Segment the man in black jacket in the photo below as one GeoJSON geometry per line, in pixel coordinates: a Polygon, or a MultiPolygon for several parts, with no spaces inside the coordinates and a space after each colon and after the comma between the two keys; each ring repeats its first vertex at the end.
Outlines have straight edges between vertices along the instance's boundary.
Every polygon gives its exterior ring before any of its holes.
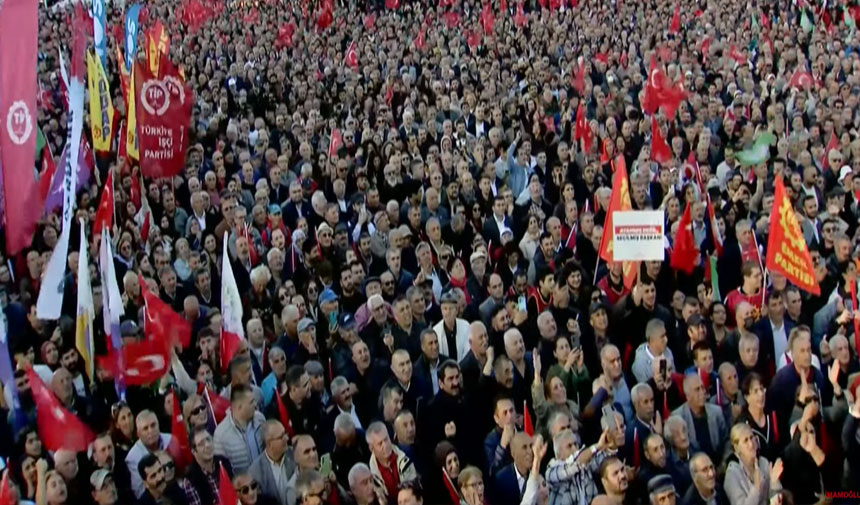
{"type": "Polygon", "coordinates": [[[461,376],[459,365],[454,361],[449,359],[442,362],[437,369],[439,390],[432,400],[423,406],[423,410],[418,417],[424,426],[418,431],[423,433],[425,454],[431,452],[440,441],[447,439],[453,443],[458,453],[466,462],[480,462],[480,447],[481,437],[477,436],[473,421],[474,415],[466,405],[466,398],[461,392],[461,376]]]}
{"type": "Polygon", "coordinates": [[[186,475],[200,497],[202,503],[216,503],[218,499],[218,489],[220,474],[220,468],[222,464],[228,475],[232,477],[233,471],[228,459],[214,454],[214,443],[212,435],[208,432],[205,426],[200,426],[191,433],[190,440],[191,452],[195,460],[188,469],[186,475]]]}

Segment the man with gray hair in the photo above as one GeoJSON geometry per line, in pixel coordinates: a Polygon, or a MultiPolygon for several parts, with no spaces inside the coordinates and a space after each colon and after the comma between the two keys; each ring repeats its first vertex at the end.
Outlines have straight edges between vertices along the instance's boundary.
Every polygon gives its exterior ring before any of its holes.
{"type": "Polygon", "coordinates": [[[694,373],[684,376],[683,387],[687,401],[680,407],[673,412],[673,416],[679,416],[686,424],[688,434],[691,442],[697,444],[700,450],[708,454],[714,460],[720,462],[722,459],[724,446],[728,438],[728,431],[721,407],[707,403],[703,384],[699,374],[694,373]]]}
{"type": "Polygon", "coordinates": [[[655,413],[653,389],[646,383],[638,383],[631,389],[631,398],[634,409],[634,416],[626,430],[625,446],[632,457],[631,462],[642,461],[645,440],[652,431],[662,433],[662,420],[659,413],[655,413]]]}
{"type": "Polygon", "coordinates": [[[277,420],[267,420],[263,426],[263,433],[264,451],[254,461],[247,471],[261,487],[261,492],[276,499],[279,505],[289,505],[295,503],[296,498],[294,488],[288,485],[296,471],[296,465],[289,444],[289,437],[282,423],[277,420]]]}
{"type": "Polygon", "coordinates": [[[348,477],[349,489],[355,501],[356,505],[386,505],[386,500],[380,494],[375,487],[372,473],[369,467],[363,463],[356,463],[349,471],[348,477]]]}
{"type": "Polygon", "coordinates": [[[689,438],[685,421],[680,417],[673,415],[664,421],[663,432],[663,437],[668,444],[667,465],[675,481],[682,490],[688,487],[692,481],[689,466],[690,458],[699,448],[693,445],[689,438]]]}
{"type": "Polygon", "coordinates": [[[418,476],[414,465],[404,452],[392,444],[386,425],[378,420],[369,426],[366,433],[366,439],[371,452],[369,464],[375,486],[386,498],[396,496],[399,483],[415,480],[418,476]],[[384,472],[388,478],[382,477],[384,472]]]}
{"type": "Polygon", "coordinates": [[[357,436],[356,426],[349,414],[340,414],[335,418],[333,427],[334,445],[331,454],[332,467],[335,475],[341,486],[348,488],[350,484],[348,477],[350,470],[358,463],[362,463],[370,460],[370,452],[363,437],[357,436]]]}
{"type": "Polygon", "coordinates": [[[632,372],[637,381],[641,383],[646,382],[653,377],[652,366],[652,362],[656,360],[663,359],[667,360],[667,369],[674,369],[674,359],[671,349],[668,348],[668,342],[666,326],[663,320],[655,318],[649,321],[646,325],[645,330],[646,341],[638,346],[635,352],[634,361],[632,365],[632,372]]]}
{"type": "Polygon", "coordinates": [[[552,440],[553,444],[554,457],[549,462],[546,473],[546,479],[549,490],[549,503],[556,505],[577,505],[590,503],[593,498],[598,492],[593,476],[604,459],[610,455],[607,433],[602,434],[597,444],[584,448],[580,447],[578,435],[567,429],[555,434],[552,440]]]}
{"type": "Polygon", "coordinates": [[[144,492],[144,484],[137,466],[143,457],[156,451],[167,448],[171,440],[171,435],[167,433],[160,433],[158,418],[155,413],[149,410],[143,410],[137,416],[135,422],[138,440],[132,447],[125,459],[131,478],[131,485],[135,495],[138,499],[144,492]]]}

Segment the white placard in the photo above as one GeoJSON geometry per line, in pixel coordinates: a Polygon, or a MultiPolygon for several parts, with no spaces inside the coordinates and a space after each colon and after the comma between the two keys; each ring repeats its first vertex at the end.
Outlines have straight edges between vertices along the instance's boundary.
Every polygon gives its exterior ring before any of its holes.
{"type": "Polygon", "coordinates": [[[664,211],[614,211],[613,216],[613,257],[615,261],[622,261],[663,260],[665,255],[664,248],[664,211]]]}

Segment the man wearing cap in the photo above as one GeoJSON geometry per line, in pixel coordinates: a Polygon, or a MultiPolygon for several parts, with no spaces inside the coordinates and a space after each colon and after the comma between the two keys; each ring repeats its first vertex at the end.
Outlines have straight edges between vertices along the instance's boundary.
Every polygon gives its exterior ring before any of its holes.
{"type": "Polygon", "coordinates": [[[465,320],[457,317],[459,300],[456,294],[452,291],[448,291],[442,295],[441,303],[442,311],[442,321],[436,324],[433,328],[438,338],[439,346],[439,352],[444,355],[448,356],[458,362],[465,357],[469,349],[469,323],[465,320]]]}
{"type": "Polygon", "coordinates": [[[316,324],[311,318],[302,318],[299,322],[297,327],[298,333],[299,344],[293,357],[292,363],[303,364],[312,359],[319,359],[319,351],[317,345],[316,324]]]}
{"type": "Polygon", "coordinates": [[[92,473],[90,479],[92,500],[98,505],[116,505],[118,502],[118,492],[111,473],[105,469],[99,468],[92,473]]]}
{"type": "Polygon", "coordinates": [[[647,487],[648,497],[650,505],[675,505],[677,498],[677,493],[672,478],[668,475],[658,475],[648,480],[647,487]]]}

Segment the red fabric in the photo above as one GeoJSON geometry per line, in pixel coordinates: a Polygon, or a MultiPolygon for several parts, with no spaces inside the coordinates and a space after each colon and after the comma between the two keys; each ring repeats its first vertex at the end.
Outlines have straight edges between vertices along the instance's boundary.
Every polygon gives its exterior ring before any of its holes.
{"type": "Polygon", "coordinates": [[[187,426],[181,413],[179,398],[175,391],[171,392],[172,398],[171,435],[172,433],[171,442],[167,449],[174,461],[177,467],[182,470],[190,465],[193,460],[190,448],[187,426]]]}
{"type": "Polygon", "coordinates": [[[44,385],[39,377],[32,369],[28,369],[26,373],[28,378],[33,399],[37,408],[37,426],[40,437],[44,446],[47,450],[54,451],[64,448],[78,452],[86,451],[88,446],[94,439],[94,435],[87,425],[65,408],[51,391],[44,385]]]}
{"type": "Polygon", "coordinates": [[[481,22],[483,30],[486,35],[490,35],[494,32],[495,22],[494,17],[490,3],[485,3],[481,15],[481,22]]]}
{"type": "Polygon", "coordinates": [[[238,503],[238,496],[226,471],[222,463],[219,463],[219,471],[218,496],[220,505],[233,505],[238,503]]]}
{"type": "Polygon", "coordinates": [[[672,158],[671,150],[666,140],[662,135],[656,117],[652,115],[651,120],[651,147],[650,149],[651,159],[661,164],[668,163],[672,158]]]}
{"type": "Polygon", "coordinates": [[[99,233],[103,226],[109,230],[112,226],[113,216],[114,197],[113,188],[113,171],[110,170],[105,181],[104,187],[94,221],[93,228],[95,233],[99,233]]]}
{"type": "Polygon", "coordinates": [[[829,140],[824,151],[823,157],[821,161],[822,169],[826,170],[830,168],[828,155],[831,150],[838,149],[839,143],[837,138],[834,132],[832,132],[829,140]]]}
{"type": "Polygon", "coordinates": [[[593,144],[593,136],[586,116],[586,112],[583,104],[581,101],[577,108],[574,135],[574,140],[578,141],[581,140],[583,150],[586,154],[590,152],[593,144]]]}
{"type": "Polygon", "coordinates": [[[691,206],[688,202],[679,224],[670,260],[670,264],[672,268],[691,274],[695,267],[698,254],[698,249],[696,248],[691,226],[691,206]]]}
{"type": "Polygon", "coordinates": [[[523,425],[524,423],[523,431],[530,436],[533,436],[534,432],[534,427],[528,407],[527,403],[528,402],[524,401],[524,420],[523,425]]]}
{"type": "Polygon", "coordinates": [[[394,10],[399,8],[400,4],[400,0],[385,0],[385,7],[390,10],[394,10]]]}
{"type": "Polygon", "coordinates": [[[680,3],[676,5],[671,21],[669,29],[670,33],[678,33],[680,29],[680,3]]]}
{"type": "MultiPolygon", "coordinates": [[[[340,149],[343,144],[342,134],[339,129],[332,129],[328,153],[330,158],[336,155],[338,150],[340,149]]],[[[347,50],[347,63],[351,66],[353,65],[349,63],[349,57],[355,58],[354,42],[350,44],[350,48],[353,48],[352,56],[350,56],[350,52],[351,51],[347,50]]],[[[354,64],[357,68],[357,59],[354,64]]]]}
{"type": "Polygon", "coordinates": [[[584,92],[585,84],[585,61],[583,57],[579,62],[573,76],[572,85],[577,92],[581,97],[584,92]]]}
{"type": "Polygon", "coordinates": [[[2,482],[0,482],[0,505],[14,505],[18,503],[17,500],[13,501],[9,486],[9,476],[10,472],[7,470],[3,475],[2,482]]]}
{"type": "Polygon", "coordinates": [[[149,292],[142,277],[140,277],[141,292],[145,303],[144,333],[148,339],[163,338],[170,345],[180,344],[184,349],[190,344],[191,336],[191,325],[155,294],[149,292]]]}
{"type": "MultiPolygon", "coordinates": [[[[630,198],[629,183],[626,165],[623,156],[618,156],[615,163],[616,167],[613,176],[612,188],[609,206],[606,213],[606,219],[599,249],[599,257],[605,261],[612,262],[614,253],[613,224],[612,216],[614,211],[621,211],[632,210],[632,203],[630,198]]],[[[624,262],[624,286],[631,290],[638,273],[638,262],[624,262]]]]}
{"type": "Polygon", "coordinates": [[[221,331],[220,348],[220,364],[222,369],[222,373],[227,371],[229,363],[232,358],[238,349],[242,339],[238,334],[227,331],[223,327],[221,331]]]}
{"type": "Polygon", "coordinates": [[[514,17],[514,24],[518,27],[523,27],[527,24],[528,20],[524,13],[523,3],[519,2],[517,5],[516,10],[514,17]]]}
{"type": "Polygon", "coordinates": [[[387,496],[392,497],[396,497],[398,492],[398,488],[400,481],[399,472],[397,466],[397,455],[393,450],[388,459],[388,467],[385,467],[380,461],[377,465],[387,491],[387,496]]]}
{"type": "Polygon", "coordinates": [[[528,300],[535,300],[536,306],[538,310],[538,314],[542,313],[549,308],[552,298],[550,295],[550,300],[544,300],[538,288],[533,286],[527,286],[526,292],[528,300]]]}
{"type": "Polygon", "coordinates": [[[789,84],[790,87],[801,89],[808,89],[814,84],[814,80],[812,74],[805,70],[795,69],[791,76],[789,84]]]}
{"type": "Polygon", "coordinates": [[[633,444],[633,464],[634,468],[640,468],[640,443],[638,431],[638,427],[634,427],[633,444]]]}
{"type": "Polygon", "coordinates": [[[446,472],[442,469],[442,478],[451,501],[450,501],[449,505],[460,505],[460,498],[458,493],[446,472]]]}
{"type": "Polygon", "coordinates": [[[820,295],[820,286],[816,279],[808,246],[804,240],[800,225],[795,217],[794,210],[790,202],[781,177],[777,177],[774,183],[774,215],[780,218],[771,218],[769,229],[766,262],[766,267],[772,271],[780,272],[793,284],[803,290],[815,295],[820,295]]]}
{"type": "Polygon", "coordinates": [[[294,434],[289,414],[279,392],[275,391],[275,396],[277,404],[279,416],[279,419],[284,427],[287,434],[292,438],[294,434]]]}
{"type": "Polygon", "coordinates": [[[97,358],[100,365],[114,377],[122,379],[124,385],[146,385],[157,381],[167,373],[170,366],[170,347],[163,339],[163,333],[155,333],[148,339],[123,345],[121,352],[111,350],[108,356],[97,358]]]}

